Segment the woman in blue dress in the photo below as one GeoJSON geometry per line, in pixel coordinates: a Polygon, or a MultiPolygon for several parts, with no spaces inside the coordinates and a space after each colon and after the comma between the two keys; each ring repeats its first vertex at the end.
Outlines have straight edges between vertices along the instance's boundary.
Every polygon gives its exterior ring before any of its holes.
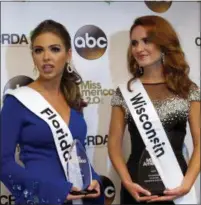
{"type": "MultiPolygon", "coordinates": [[[[74,204],[75,200],[82,200],[82,204],[104,204],[104,200],[100,187],[100,178],[91,167],[92,179],[91,183],[88,187],[89,190],[95,190],[96,193],[85,195],[73,195],[71,191],[78,191],[71,181],[66,179],[57,151],[52,133],[48,124],[20,102],[17,98],[8,94],[5,98],[1,114],[1,180],[14,196],[17,204],[74,204]],[[17,164],[15,160],[15,148],[18,143],[20,146],[20,159],[23,163],[24,167],[17,164]]],[[[82,81],[79,74],[73,70],[70,62],[72,53],[71,48],[71,39],[69,34],[63,25],[52,20],[47,20],[42,22],[36,27],[31,36],[31,43],[32,55],[35,66],[39,73],[39,77],[26,87],[37,92],[56,110],[58,114],[68,127],[71,133],[73,138],[78,140],[84,145],[87,129],[82,110],[85,105],[82,100],[78,84],[82,81]]],[[[38,99],[30,99],[34,102],[38,99]]]]}

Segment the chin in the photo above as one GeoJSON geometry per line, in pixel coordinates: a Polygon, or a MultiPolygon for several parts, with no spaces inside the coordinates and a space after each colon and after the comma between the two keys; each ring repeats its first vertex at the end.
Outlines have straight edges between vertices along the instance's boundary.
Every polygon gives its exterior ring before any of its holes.
{"type": "Polygon", "coordinates": [[[52,73],[48,74],[45,74],[44,76],[44,74],[40,76],[42,79],[47,80],[51,80],[55,78],[55,75],[52,73]]]}
{"type": "Polygon", "coordinates": [[[141,66],[139,67],[145,67],[143,68],[147,67],[152,66],[156,63],[152,62],[142,62],[138,64],[141,66]]]}
{"type": "Polygon", "coordinates": [[[139,66],[142,67],[147,67],[151,65],[150,63],[139,63],[139,66]]]}

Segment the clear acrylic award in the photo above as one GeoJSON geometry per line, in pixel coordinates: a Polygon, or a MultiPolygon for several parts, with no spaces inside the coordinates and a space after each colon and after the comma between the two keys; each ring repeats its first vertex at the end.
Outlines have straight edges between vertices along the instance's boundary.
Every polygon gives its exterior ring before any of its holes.
{"type": "Polygon", "coordinates": [[[87,190],[88,186],[91,184],[92,180],[92,176],[91,165],[86,153],[85,149],[79,140],[74,140],[71,147],[69,154],[69,159],[67,163],[67,175],[70,182],[73,183],[73,186],[81,190],[79,191],[74,191],[70,193],[76,195],[85,194],[89,194],[96,193],[96,191],[94,190],[87,190]]]}
{"type": "Polygon", "coordinates": [[[165,187],[159,174],[154,164],[153,163],[151,158],[147,150],[145,149],[142,154],[140,160],[138,168],[138,184],[142,186],[145,190],[146,189],[151,192],[152,195],[163,195],[163,191],[165,190],[165,187]]]}

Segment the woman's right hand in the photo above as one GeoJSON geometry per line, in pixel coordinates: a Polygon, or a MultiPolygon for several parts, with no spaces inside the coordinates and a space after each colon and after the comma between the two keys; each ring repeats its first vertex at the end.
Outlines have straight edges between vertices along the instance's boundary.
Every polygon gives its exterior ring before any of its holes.
{"type": "MultiPolygon", "coordinates": [[[[67,200],[69,201],[79,199],[81,199],[85,197],[85,195],[73,195],[69,193],[67,196],[67,200]]],[[[73,188],[72,186],[71,191],[80,191],[78,188],[74,187],[73,188]]]]}
{"type": "Polygon", "coordinates": [[[151,193],[147,190],[143,188],[138,184],[133,182],[127,182],[125,183],[124,184],[125,188],[127,189],[130,194],[134,197],[137,202],[146,201],[159,197],[156,195],[151,195],[151,193]],[[140,194],[146,195],[144,196],[140,196],[140,194]]]}

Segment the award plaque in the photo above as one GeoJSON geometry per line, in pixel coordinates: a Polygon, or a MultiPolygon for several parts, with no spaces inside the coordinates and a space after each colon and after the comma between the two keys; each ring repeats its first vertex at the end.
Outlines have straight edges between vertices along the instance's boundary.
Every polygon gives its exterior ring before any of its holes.
{"type": "Polygon", "coordinates": [[[145,190],[146,189],[151,192],[152,195],[163,195],[163,191],[165,190],[165,187],[159,174],[154,164],[153,163],[151,158],[147,150],[145,149],[142,154],[139,162],[138,171],[138,184],[142,186],[145,190]]]}
{"type": "Polygon", "coordinates": [[[89,194],[96,193],[96,191],[94,190],[87,190],[88,186],[91,184],[92,178],[91,165],[88,159],[85,149],[82,145],[79,140],[74,140],[71,147],[69,154],[69,159],[67,163],[67,175],[70,182],[73,183],[73,186],[81,190],[79,191],[72,191],[71,194],[75,195],[86,194],[84,195],[89,194]]]}

